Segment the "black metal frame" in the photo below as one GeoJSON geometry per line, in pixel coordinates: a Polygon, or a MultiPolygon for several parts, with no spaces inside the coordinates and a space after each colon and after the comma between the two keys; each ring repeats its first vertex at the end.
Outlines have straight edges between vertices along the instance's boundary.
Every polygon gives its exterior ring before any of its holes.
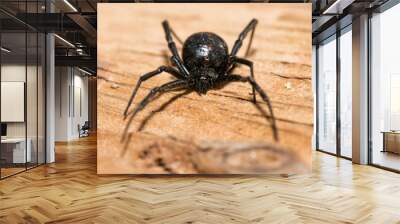
{"type": "Polygon", "coordinates": [[[340,95],[341,67],[340,62],[340,38],[343,34],[347,32],[348,27],[352,25],[352,22],[344,27],[339,26],[339,24],[336,25],[336,32],[322,40],[319,43],[326,41],[334,36],[335,36],[334,40],[330,41],[336,41],[336,152],[334,153],[325,150],[320,148],[319,145],[319,99],[318,95],[319,87],[319,56],[318,52],[319,44],[317,45],[316,50],[316,91],[317,91],[316,96],[317,96],[316,103],[316,145],[316,150],[327,154],[332,155],[349,160],[352,160],[352,158],[342,155],[341,151],[341,132],[340,101],[341,98],[340,95]]]}
{"type": "MultiPolygon", "coordinates": [[[[341,157],[341,109],[340,105],[341,101],[340,92],[341,73],[340,56],[340,46],[341,42],[340,40],[341,34],[341,30],[337,28],[336,35],[336,154],[341,157]]],[[[337,27],[339,28],[338,24],[337,27]]]]}
{"type": "MultiPolygon", "coordinates": [[[[0,49],[0,125],[1,123],[1,88],[2,74],[1,70],[2,70],[1,68],[2,54],[0,49]]],[[[0,48],[2,45],[2,32],[0,32],[0,48]]],[[[1,160],[2,162],[1,158],[3,157],[1,157],[2,147],[0,143],[0,166],[1,164],[1,160]]],[[[1,165],[0,168],[0,179],[2,179],[2,174],[1,170],[2,172],[1,165]]],[[[0,23],[0,31],[2,27],[2,23],[0,23]]]]}
{"type": "Polygon", "coordinates": [[[319,147],[319,109],[318,111],[319,105],[319,93],[318,95],[319,87],[319,78],[318,74],[319,66],[318,60],[319,62],[319,45],[316,45],[315,50],[315,67],[316,65],[315,72],[315,80],[316,78],[315,85],[315,94],[316,98],[315,101],[315,120],[316,124],[315,131],[316,131],[315,136],[315,147],[318,151],[319,147]]]}
{"type": "Polygon", "coordinates": [[[368,37],[367,35],[368,41],[368,55],[367,53],[368,68],[367,73],[368,71],[367,79],[367,83],[368,87],[367,92],[368,92],[367,101],[367,118],[368,122],[367,126],[368,138],[367,136],[368,146],[368,151],[367,162],[372,165],[372,152],[373,154],[372,144],[372,102],[371,104],[372,99],[371,95],[372,91],[372,84],[371,80],[372,68],[371,60],[372,54],[372,43],[371,38],[372,40],[371,25],[372,14],[373,13],[369,12],[368,19],[368,37]]]}

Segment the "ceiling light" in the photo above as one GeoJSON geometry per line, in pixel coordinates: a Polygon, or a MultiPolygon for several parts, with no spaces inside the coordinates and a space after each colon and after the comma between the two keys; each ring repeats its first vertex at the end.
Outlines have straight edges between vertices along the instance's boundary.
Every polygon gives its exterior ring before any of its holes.
{"type": "Polygon", "coordinates": [[[78,11],[68,0],[64,0],[64,3],[68,5],[74,12],[78,12],[78,11]]]}
{"type": "Polygon", "coordinates": [[[90,76],[94,75],[93,74],[89,72],[78,67],[78,71],[79,70],[84,73],[90,76]]]}
{"type": "Polygon", "coordinates": [[[83,50],[84,49],[78,48],[77,47],[76,51],[78,55],[84,55],[85,54],[83,50]]]}
{"type": "Polygon", "coordinates": [[[346,8],[354,2],[356,0],[337,0],[327,8],[322,14],[326,15],[329,14],[342,14],[344,9],[346,8]]]}
{"type": "Polygon", "coordinates": [[[1,47],[1,49],[0,47],[1,51],[3,51],[7,53],[10,53],[12,51],[4,47],[1,47]]]}
{"type": "Polygon", "coordinates": [[[62,41],[68,45],[73,48],[75,48],[75,45],[65,39],[60,36],[56,34],[53,35],[58,38],[58,39],[62,41]]]}

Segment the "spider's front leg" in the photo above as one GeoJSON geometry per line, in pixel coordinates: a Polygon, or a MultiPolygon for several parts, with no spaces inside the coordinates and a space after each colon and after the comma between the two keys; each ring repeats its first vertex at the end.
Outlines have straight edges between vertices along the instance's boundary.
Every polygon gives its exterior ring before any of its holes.
{"type": "Polygon", "coordinates": [[[128,111],[128,110],[142,82],[143,82],[153,77],[162,73],[162,72],[166,72],[174,76],[179,79],[183,79],[184,78],[177,70],[172,67],[162,66],[159,67],[159,68],[153,71],[147,73],[141,76],[140,77],[136,84],[135,88],[134,88],[130,97],[127,105],[124,111],[124,115],[126,118],[128,111]]]}
{"type": "Polygon", "coordinates": [[[124,131],[123,138],[123,140],[126,136],[129,127],[134,118],[137,113],[145,108],[145,107],[156,94],[174,90],[177,90],[182,88],[186,88],[189,86],[187,81],[179,79],[180,80],[175,80],[167,83],[155,88],[151,89],[147,96],[138,104],[134,110],[132,115],[129,120],[124,131]]]}
{"type": "Polygon", "coordinates": [[[172,37],[172,34],[173,32],[170,27],[168,21],[167,22],[166,20],[162,22],[162,26],[163,26],[168,46],[172,54],[172,60],[175,65],[176,63],[176,65],[182,74],[186,77],[190,76],[189,75],[189,73],[182,60],[179,54],[175,43],[172,37]]]}

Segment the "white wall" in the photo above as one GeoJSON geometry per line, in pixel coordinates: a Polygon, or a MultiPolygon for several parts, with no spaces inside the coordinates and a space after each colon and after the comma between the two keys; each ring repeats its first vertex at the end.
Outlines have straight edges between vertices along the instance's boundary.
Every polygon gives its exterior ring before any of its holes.
{"type": "Polygon", "coordinates": [[[69,132],[69,99],[68,92],[69,94],[70,75],[69,68],[65,67],[56,67],[55,70],[55,141],[67,141],[69,138],[68,134],[69,132]]]}
{"type": "Polygon", "coordinates": [[[364,14],[358,17],[353,18],[352,27],[352,86],[352,155],[352,162],[360,164],[368,164],[368,105],[368,52],[368,14],[364,14]]]}
{"type": "MultiPolygon", "coordinates": [[[[46,163],[55,162],[55,88],[55,41],[54,34],[50,33],[46,35],[46,75],[45,79],[46,87],[46,128],[46,163]]],[[[50,1],[46,1],[46,6],[50,12],[54,11],[54,7],[50,3],[50,1]]]]}
{"type": "Polygon", "coordinates": [[[85,121],[88,121],[88,78],[80,75],[83,73],[79,73],[79,75],[74,74],[74,90],[73,94],[75,94],[73,97],[75,101],[74,107],[72,110],[73,112],[72,127],[71,134],[75,137],[73,138],[79,137],[78,129],[77,128],[78,124],[83,125],[85,121]]]}
{"type": "MultiPolygon", "coordinates": [[[[5,64],[1,66],[1,81],[9,82],[10,81],[26,82],[25,78],[26,74],[26,68],[29,75],[34,71],[36,74],[36,67],[31,66],[25,67],[25,65],[13,64],[5,64]]],[[[7,137],[25,137],[25,122],[7,122],[7,137]]],[[[28,98],[31,97],[36,97],[36,89],[31,93],[29,92],[29,88],[27,94],[28,98]]],[[[34,114],[28,114],[28,121],[30,122],[34,119],[29,116],[34,114]]],[[[28,102],[32,102],[32,99],[28,99],[27,98],[28,102]]],[[[6,110],[8,108],[1,108],[2,110],[6,110]]],[[[28,125],[28,127],[32,127],[32,125],[28,125]]],[[[36,85],[36,82],[32,84],[36,85]]],[[[35,118],[35,122],[36,124],[36,117],[35,118]]]]}
{"type": "MultiPolygon", "coordinates": [[[[25,76],[26,72],[25,69],[25,64],[23,65],[14,64],[11,64],[7,65],[2,65],[1,68],[1,81],[18,81],[25,82],[25,76]]],[[[25,123],[23,122],[10,122],[12,123],[7,123],[7,137],[25,137],[25,123]]],[[[7,108],[1,108],[3,110],[7,108]]]]}
{"type": "MultiPolygon", "coordinates": [[[[36,162],[36,158],[40,158],[38,162],[43,163],[44,161],[44,152],[45,148],[44,135],[45,134],[44,127],[45,123],[44,118],[44,92],[43,85],[44,87],[43,78],[44,75],[40,67],[28,65],[26,68],[25,64],[19,64],[15,63],[13,64],[3,64],[1,67],[1,82],[24,82],[26,85],[26,106],[21,107],[22,113],[26,113],[26,121],[18,122],[5,122],[7,125],[7,137],[12,138],[25,138],[26,135],[29,140],[31,150],[32,162],[36,162]],[[38,152],[40,156],[36,156],[38,152]]],[[[0,110],[11,110],[11,108],[3,108],[0,110]]],[[[2,98],[7,96],[2,95],[2,98]]],[[[20,93],[24,95],[24,92],[20,93]]]]}
{"type": "Polygon", "coordinates": [[[69,67],[56,67],[55,98],[55,141],[67,141],[79,138],[78,125],[83,125],[88,119],[88,78],[81,72],[75,68],[69,67]]]}

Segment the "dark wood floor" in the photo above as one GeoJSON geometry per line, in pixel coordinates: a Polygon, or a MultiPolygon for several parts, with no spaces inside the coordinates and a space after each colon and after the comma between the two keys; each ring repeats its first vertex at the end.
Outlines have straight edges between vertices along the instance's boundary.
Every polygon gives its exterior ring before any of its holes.
{"type": "Polygon", "coordinates": [[[0,223],[166,223],[386,223],[400,223],[400,175],[368,166],[353,165],[350,161],[341,159],[321,153],[313,153],[313,174],[296,175],[288,177],[274,176],[163,176],[144,176],[118,175],[100,176],[96,174],[96,137],[90,137],[73,142],[56,145],[56,163],[40,167],[0,181],[0,223]]]}

